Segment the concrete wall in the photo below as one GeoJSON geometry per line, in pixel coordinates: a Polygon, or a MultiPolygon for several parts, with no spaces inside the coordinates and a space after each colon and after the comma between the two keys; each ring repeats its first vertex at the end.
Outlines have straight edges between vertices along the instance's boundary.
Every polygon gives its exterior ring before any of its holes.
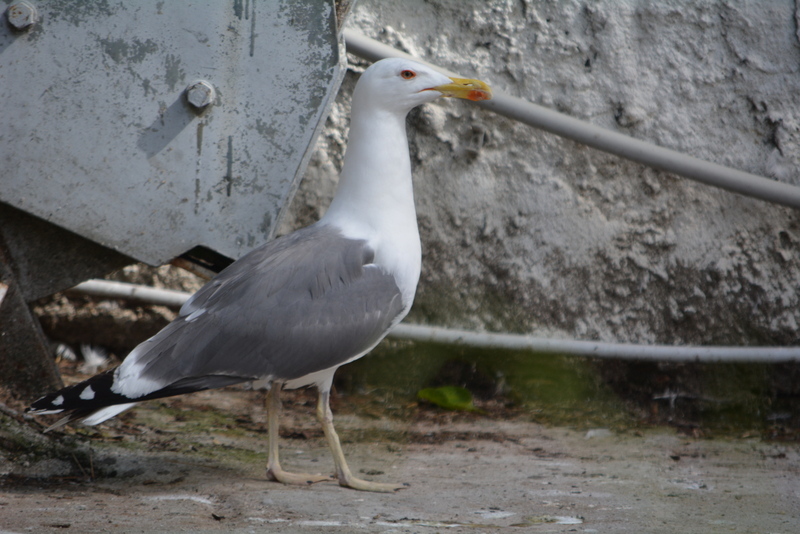
{"type": "MultiPolygon", "coordinates": [[[[411,113],[409,134],[424,255],[422,279],[410,321],[482,329],[514,331],[586,339],[666,343],[785,344],[795,341],[800,317],[797,289],[800,285],[800,228],[798,212],[719,190],[622,160],[490,114],[463,102],[442,101],[411,113]]],[[[495,88],[604,127],[718,163],[800,186],[800,14],[792,1],[747,2],[517,1],[406,0],[394,2],[359,0],[350,19],[350,27],[459,73],[486,80],[495,88]]],[[[351,56],[352,66],[284,229],[314,221],[326,208],[333,192],[346,140],[350,94],[357,75],[367,64],[351,56]]]]}

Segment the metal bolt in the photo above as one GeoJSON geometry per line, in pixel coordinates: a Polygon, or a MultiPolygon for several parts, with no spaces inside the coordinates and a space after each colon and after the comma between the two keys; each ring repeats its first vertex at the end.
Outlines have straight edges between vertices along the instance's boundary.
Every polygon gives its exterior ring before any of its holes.
{"type": "Polygon", "coordinates": [[[207,81],[200,80],[189,85],[186,90],[186,99],[191,105],[197,109],[202,109],[213,103],[215,96],[215,92],[213,86],[207,81]]]}
{"type": "Polygon", "coordinates": [[[9,24],[18,31],[26,30],[33,26],[38,21],[38,13],[35,7],[28,2],[22,1],[13,4],[8,7],[6,14],[9,24]]]}

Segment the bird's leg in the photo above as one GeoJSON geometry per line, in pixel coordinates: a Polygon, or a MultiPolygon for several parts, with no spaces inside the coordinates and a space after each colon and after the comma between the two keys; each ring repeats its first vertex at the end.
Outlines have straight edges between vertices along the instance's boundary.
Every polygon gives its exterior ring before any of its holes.
{"type": "Polygon", "coordinates": [[[331,480],[333,477],[322,475],[314,475],[299,473],[290,473],[283,470],[280,465],[279,458],[279,419],[281,408],[280,393],[281,387],[280,383],[273,382],[267,395],[268,429],[268,460],[267,477],[271,480],[277,481],[286,484],[296,484],[309,485],[318,482],[331,480]]]}
{"type": "Polygon", "coordinates": [[[334,428],[332,413],[329,402],[330,398],[329,390],[320,389],[317,406],[317,417],[322,427],[331,450],[335,465],[338,479],[341,486],[358,490],[380,492],[393,492],[408,487],[402,484],[378,483],[356,478],[349,469],[342,450],[339,438],[334,428]]]}

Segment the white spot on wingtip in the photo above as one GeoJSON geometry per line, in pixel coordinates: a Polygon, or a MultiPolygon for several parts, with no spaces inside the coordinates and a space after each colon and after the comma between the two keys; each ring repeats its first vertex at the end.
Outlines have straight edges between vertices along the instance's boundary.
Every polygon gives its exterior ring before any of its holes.
{"type": "Polygon", "coordinates": [[[87,386],[82,392],[79,397],[83,400],[90,400],[94,399],[95,395],[95,393],[91,386],[87,386]]]}
{"type": "Polygon", "coordinates": [[[55,406],[59,406],[63,404],[64,403],[64,399],[63,395],[59,395],[59,396],[52,400],[51,405],[55,406]]]}

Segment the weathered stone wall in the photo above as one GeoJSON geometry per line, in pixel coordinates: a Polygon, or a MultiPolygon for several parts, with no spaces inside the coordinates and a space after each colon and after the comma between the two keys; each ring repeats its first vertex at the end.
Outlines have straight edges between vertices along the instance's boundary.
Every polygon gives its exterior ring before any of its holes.
{"type": "MultiPolygon", "coordinates": [[[[666,343],[783,344],[795,341],[800,317],[800,223],[796,211],[702,185],[614,157],[494,115],[463,102],[442,101],[411,113],[409,133],[423,246],[423,275],[410,321],[591,339],[666,343]]],[[[405,0],[401,2],[359,0],[349,20],[350,27],[461,74],[486,80],[495,88],[619,132],[718,163],[800,186],[800,15],[792,1],[749,2],[517,1],[405,0]]],[[[315,221],[331,200],[346,140],[349,99],[356,76],[367,65],[350,56],[353,64],[284,228],[315,221]]]]}

